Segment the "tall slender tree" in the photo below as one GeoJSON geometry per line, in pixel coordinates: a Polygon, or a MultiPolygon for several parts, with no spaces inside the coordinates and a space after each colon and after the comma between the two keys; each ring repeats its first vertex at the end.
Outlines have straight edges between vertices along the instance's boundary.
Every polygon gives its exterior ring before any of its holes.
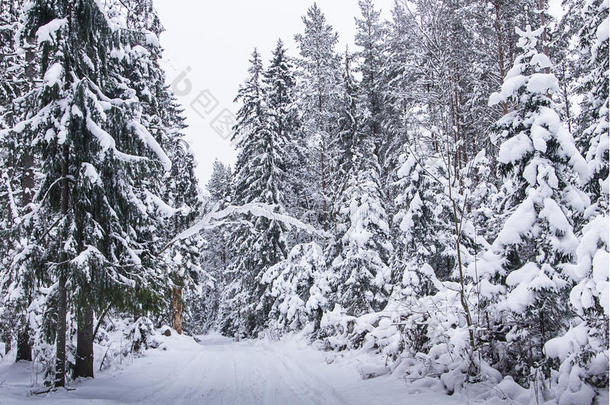
{"type": "MultiPolygon", "coordinates": [[[[296,92],[296,73],[293,59],[288,56],[287,51],[281,38],[277,43],[268,66],[264,73],[263,84],[265,90],[271,125],[271,129],[278,137],[282,138],[288,147],[284,149],[285,175],[284,186],[285,190],[286,208],[291,210],[295,216],[300,217],[308,216],[312,207],[308,197],[309,192],[307,179],[311,176],[307,173],[307,165],[303,164],[307,155],[307,147],[301,127],[296,92]]],[[[300,236],[294,232],[289,232],[289,243],[300,236]]]]}
{"type": "MultiPolygon", "coordinates": [[[[240,205],[256,202],[267,204],[276,212],[284,213],[286,197],[286,133],[278,132],[277,120],[271,120],[267,90],[263,84],[264,70],[259,53],[255,50],[250,61],[249,77],[239,91],[236,100],[242,104],[238,112],[233,138],[237,143],[239,154],[235,169],[233,204],[240,205]]],[[[230,242],[234,250],[231,255],[233,260],[228,271],[235,273],[235,278],[227,290],[229,295],[224,297],[221,312],[223,327],[226,332],[248,335],[256,334],[264,327],[271,304],[260,300],[266,288],[261,279],[266,268],[277,263],[286,257],[286,230],[285,225],[275,220],[262,217],[247,216],[244,226],[236,227],[231,236],[230,242]]]]}
{"type": "MultiPolygon", "coordinates": [[[[7,292],[6,316],[8,321],[4,328],[8,349],[11,337],[16,328],[17,336],[17,360],[32,360],[32,352],[28,308],[32,301],[34,290],[33,274],[28,265],[22,258],[20,242],[31,237],[32,228],[21,223],[28,212],[36,188],[34,182],[35,168],[31,145],[25,139],[6,133],[0,140],[4,154],[0,168],[3,183],[0,187],[4,196],[2,221],[3,243],[1,244],[4,264],[0,284],[0,290],[7,292]],[[12,316],[8,316],[10,311],[14,312],[12,316]],[[18,314],[15,320],[14,313],[18,314]]],[[[19,38],[19,20],[23,4],[18,1],[5,1],[0,5],[2,9],[0,35],[2,43],[0,61],[1,68],[0,77],[0,130],[10,128],[23,118],[29,108],[22,98],[32,87],[35,79],[34,56],[30,44],[21,44],[19,38]]]]}
{"type": "Polygon", "coordinates": [[[359,5],[362,17],[356,19],[356,31],[355,43],[358,48],[359,68],[362,78],[359,86],[363,96],[364,119],[365,131],[369,132],[375,144],[375,153],[380,157],[384,156],[381,150],[382,146],[387,144],[383,125],[385,113],[384,103],[386,88],[384,67],[387,61],[386,44],[387,29],[385,25],[381,20],[380,11],[376,10],[372,0],[360,0],[359,5]]]}
{"type": "Polygon", "coordinates": [[[335,49],[338,42],[338,35],[331,26],[327,23],[326,18],[315,2],[302,19],[305,26],[304,33],[295,36],[299,48],[300,58],[297,63],[300,69],[299,87],[300,101],[300,109],[304,117],[302,121],[304,134],[312,148],[307,160],[311,164],[309,171],[316,175],[311,180],[311,186],[314,191],[315,208],[319,215],[317,222],[325,229],[329,229],[329,212],[331,203],[333,172],[337,156],[336,143],[338,111],[338,101],[341,91],[341,65],[340,58],[335,49]]]}

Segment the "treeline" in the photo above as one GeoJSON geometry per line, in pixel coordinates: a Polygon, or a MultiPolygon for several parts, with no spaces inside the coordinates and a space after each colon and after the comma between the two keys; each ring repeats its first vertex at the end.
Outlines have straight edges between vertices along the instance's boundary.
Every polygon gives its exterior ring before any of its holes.
{"type": "Polygon", "coordinates": [[[596,388],[608,387],[608,4],[602,1],[566,1],[567,14],[558,22],[548,14],[546,1],[469,1],[421,0],[395,3],[390,20],[385,22],[371,0],[361,0],[354,47],[338,50],[338,36],[315,3],[306,13],[293,58],[280,40],[267,63],[256,49],[251,56],[248,76],[235,98],[240,104],[233,138],[240,152],[233,172],[217,161],[208,189],[217,205],[261,203],[324,230],[324,237],[303,235],[277,220],[257,217],[237,218],[230,226],[207,232],[211,250],[205,263],[216,281],[203,306],[190,308],[200,325],[209,325],[230,336],[251,337],[265,333],[280,334],[303,329],[330,349],[369,348],[397,361],[410,379],[439,376],[449,393],[465,381],[496,381],[507,375],[532,390],[531,401],[554,396],[562,403],[591,403],[596,388]]]}
{"type": "MultiPolygon", "coordinates": [[[[16,348],[16,360],[34,360],[46,383],[57,387],[66,385],[66,377],[93,377],[93,341],[101,342],[107,315],[131,320],[126,332],[136,337],[153,326],[146,316],[156,316],[159,322],[169,322],[168,312],[180,312],[182,287],[201,278],[199,239],[166,246],[174,235],[190,225],[204,203],[193,172],[195,161],[182,132],[185,127],[181,109],[167,85],[160,61],[162,50],[158,41],[162,28],[150,0],[95,1],[91,0],[1,0],[0,5],[0,130],[0,196],[0,329],[6,352],[16,348]]],[[[136,351],[142,342],[133,342],[136,351]]]]}

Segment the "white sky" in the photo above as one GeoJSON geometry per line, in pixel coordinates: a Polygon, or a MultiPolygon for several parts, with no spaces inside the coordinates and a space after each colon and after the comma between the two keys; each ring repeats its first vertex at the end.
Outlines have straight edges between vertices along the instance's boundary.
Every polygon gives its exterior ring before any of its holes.
{"type": "MultiPolygon", "coordinates": [[[[162,36],[162,44],[165,49],[166,69],[169,82],[175,81],[179,74],[190,68],[186,78],[192,84],[189,92],[187,82],[178,80],[175,87],[179,100],[184,107],[189,127],[186,132],[199,164],[197,171],[202,185],[206,183],[211,173],[212,163],[216,157],[227,163],[234,164],[235,152],[228,139],[223,139],[210,125],[225,108],[235,112],[237,106],[232,102],[241,83],[246,78],[249,58],[254,47],[258,47],[267,62],[278,38],[282,38],[292,56],[297,54],[293,36],[303,30],[302,17],[314,0],[156,0],[155,4],[166,31],[162,36]]],[[[355,30],[354,17],[359,15],[357,0],[318,0],[317,4],[326,15],[328,21],[340,35],[342,51],[346,43],[352,44],[355,30]]],[[[376,5],[384,11],[384,16],[388,16],[394,0],[377,0],[376,5]]]]}

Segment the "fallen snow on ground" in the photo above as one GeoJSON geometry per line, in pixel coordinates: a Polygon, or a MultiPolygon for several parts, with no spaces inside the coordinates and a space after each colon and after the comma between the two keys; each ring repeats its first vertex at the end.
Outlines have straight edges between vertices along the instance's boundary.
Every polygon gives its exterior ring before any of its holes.
{"type": "MultiPolygon", "coordinates": [[[[192,337],[174,335],[163,338],[163,343],[159,349],[147,351],[144,356],[97,374],[95,379],[82,381],[72,384],[73,391],[60,390],[53,393],[34,395],[30,393],[34,377],[31,372],[31,365],[26,363],[15,364],[6,359],[0,361],[0,405],[45,404],[70,405],[82,404],[105,405],[126,404],[219,405],[223,404],[246,405],[262,404],[275,405],[346,405],[387,405],[420,405],[482,403],[463,394],[447,395],[427,389],[417,389],[392,375],[363,380],[357,366],[363,361],[362,357],[337,355],[316,350],[297,337],[280,341],[259,340],[238,342],[216,335],[203,336],[198,344],[192,337]]],[[[490,404],[505,403],[496,398],[490,404]]]]}

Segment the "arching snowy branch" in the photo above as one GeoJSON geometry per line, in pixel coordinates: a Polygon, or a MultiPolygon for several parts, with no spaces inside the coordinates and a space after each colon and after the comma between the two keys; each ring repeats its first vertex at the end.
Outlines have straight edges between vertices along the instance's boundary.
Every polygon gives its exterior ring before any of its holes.
{"type": "Polygon", "coordinates": [[[272,206],[266,204],[256,203],[250,203],[239,206],[230,205],[220,211],[216,205],[209,213],[205,215],[194,225],[176,236],[170,243],[170,244],[180,240],[186,239],[204,230],[216,226],[215,222],[235,214],[250,214],[256,216],[262,217],[281,222],[289,227],[294,227],[310,234],[328,238],[328,233],[317,229],[312,226],[301,221],[291,216],[274,212],[272,206]]]}

